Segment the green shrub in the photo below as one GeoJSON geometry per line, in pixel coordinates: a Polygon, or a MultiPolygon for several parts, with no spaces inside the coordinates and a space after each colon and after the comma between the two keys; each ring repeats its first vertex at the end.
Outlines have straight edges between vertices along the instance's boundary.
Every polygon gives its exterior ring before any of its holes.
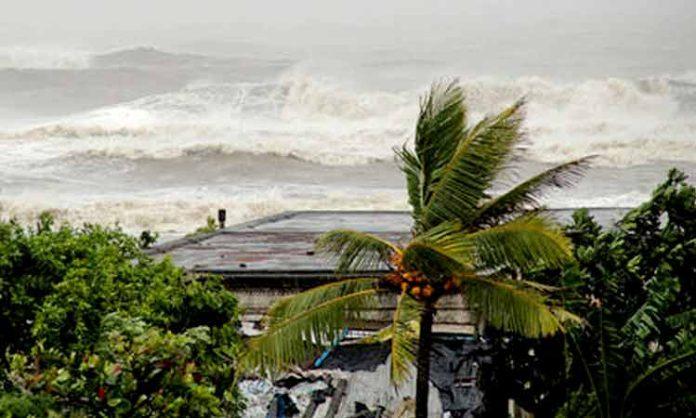
{"type": "Polygon", "coordinates": [[[66,226],[54,228],[50,217],[43,217],[36,230],[25,229],[13,222],[0,223],[0,322],[10,338],[3,338],[0,347],[6,353],[3,368],[5,394],[0,400],[12,416],[45,415],[50,411],[71,416],[236,416],[244,405],[234,385],[234,362],[240,348],[237,319],[238,309],[236,300],[217,277],[192,278],[168,261],[154,262],[140,251],[138,241],[117,230],[93,226],[76,229],[66,226]]]}
{"type": "Polygon", "coordinates": [[[58,417],[60,416],[54,407],[53,402],[53,398],[47,395],[38,395],[15,393],[0,393],[0,417],[4,418],[23,417],[58,417]]]}
{"type": "Polygon", "coordinates": [[[214,232],[218,230],[218,225],[216,219],[210,215],[206,219],[206,225],[199,227],[193,232],[186,236],[192,236],[200,234],[206,234],[214,232]]]}

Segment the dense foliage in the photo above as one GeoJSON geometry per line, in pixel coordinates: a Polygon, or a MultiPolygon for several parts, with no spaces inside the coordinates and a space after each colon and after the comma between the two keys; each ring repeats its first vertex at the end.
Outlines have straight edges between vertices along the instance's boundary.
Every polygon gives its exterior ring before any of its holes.
{"type": "Polygon", "coordinates": [[[92,226],[77,229],[67,226],[55,227],[49,216],[43,216],[35,229],[26,229],[13,222],[0,222],[0,348],[3,354],[0,369],[0,416],[185,416],[189,417],[236,416],[244,405],[235,389],[233,364],[240,346],[236,320],[238,307],[234,297],[215,276],[196,281],[168,261],[156,262],[142,254],[137,241],[118,230],[92,226]]]}
{"type": "Polygon", "coordinates": [[[537,272],[536,280],[563,287],[566,307],[586,319],[586,326],[573,329],[565,336],[542,340],[526,340],[506,335],[490,335],[492,345],[496,350],[491,368],[484,376],[489,388],[489,404],[492,397],[512,398],[537,416],[590,417],[693,417],[696,410],[696,318],[696,189],[681,172],[672,169],[668,179],[655,190],[650,201],[631,211],[613,229],[604,230],[583,210],[576,212],[566,231],[573,241],[576,263],[562,270],[537,272]]]}

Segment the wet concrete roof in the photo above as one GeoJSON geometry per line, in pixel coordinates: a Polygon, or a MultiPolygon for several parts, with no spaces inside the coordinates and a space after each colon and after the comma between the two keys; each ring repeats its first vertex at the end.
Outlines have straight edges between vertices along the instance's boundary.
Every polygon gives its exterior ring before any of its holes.
{"type": "MultiPolygon", "coordinates": [[[[244,286],[293,285],[302,287],[314,285],[316,280],[324,280],[334,277],[334,264],[332,260],[314,252],[314,242],[321,233],[337,228],[354,229],[372,233],[394,241],[407,240],[411,223],[409,213],[400,211],[295,211],[280,214],[233,226],[210,233],[187,237],[155,246],[149,252],[156,257],[170,255],[174,263],[192,272],[205,273],[218,273],[230,278],[243,279],[244,286]]],[[[590,210],[599,223],[606,226],[613,224],[626,209],[608,208],[590,210]]],[[[550,213],[561,222],[568,222],[574,209],[550,210],[550,213]]]]}

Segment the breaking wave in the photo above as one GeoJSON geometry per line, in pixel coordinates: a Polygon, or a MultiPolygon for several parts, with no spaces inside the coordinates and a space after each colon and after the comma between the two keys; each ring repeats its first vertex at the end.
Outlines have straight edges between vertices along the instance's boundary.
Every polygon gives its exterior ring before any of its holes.
{"type": "MultiPolygon", "coordinates": [[[[324,164],[359,164],[392,158],[391,148],[401,144],[412,136],[420,91],[357,91],[316,77],[291,72],[272,82],[252,83],[192,83],[179,91],[151,96],[73,116],[53,123],[0,133],[1,143],[19,141],[30,151],[32,142],[52,151],[52,156],[84,154],[134,158],[174,158],[194,152],[248,153],[284,155],[324,164]]],[[[528,159],[546,162],[555,162],[590,154],[599,154],[599,164],[632,165],[658,161],[696,161],[696,77],[687,75],[680,77],[659,77],[637,80],[611,78],[572,82],[560,82],[538,77],[507,79],[481,78],[462,80],[474,119],[500,109],[521,97],[527,98],[528,159]]]]}
{"type": "Polygon", "coordinates": [[[77,199],[71,202],[48,202],[42,194],[24,196],[20,199],[0,199],[0,219],[13,218],[30,225],[43,212],[51,212],[59,222],[81,223],[116,224],[123,225],[127,232],[136,233],[146,229],[154,229],[162,233],[164,239],[180,236],[193,231],[205,222],[206,217],[215,215],[218,208],[226,208],[228,213],[228,224],[234,224],[289,210],[308,210],[333,208],[361,210],[407,209],[399,192],[381,191],[369,194],[359,193],[354,190],[335,191],[321,194],[313,198],[306,196],[287,196],[278,187],[259,190],[241,190],[236,193],[221,193],[210,190],[173,190],[157,193],[156,197],[150,193],[124,195],[98,199],[77,199]]]}

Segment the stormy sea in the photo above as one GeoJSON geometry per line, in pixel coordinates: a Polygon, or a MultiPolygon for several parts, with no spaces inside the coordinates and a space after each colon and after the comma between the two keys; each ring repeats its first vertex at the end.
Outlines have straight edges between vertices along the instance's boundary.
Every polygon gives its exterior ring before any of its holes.
{"type": "Polygon", "coordinates": [[[620,62],[598,69],[589,58],[579,62],[557,54],[556,62],[504,55],[483,63],[397,49],[379,48],[316,55],[247,45],[242,48],[172,49],[145,46],[84,50],[22,46],[0,48],[0,217],[30,222],[42,211],[52,211],[61,221],[118,224],[128,231],[154,230],[166,237],[180,236],[195,229],[219,208],[227,208],[228,224],[288,210],[311,209],[407,209],[403,180],[393,157],[393,148],[412,140],[419,99],[433,81],[443,77],[458,78],[467,93],[471,123],[523,97],[527,100],[525,153],[510,181],[538,171],[552,164],[591,154],[598,155],[593,167],[576,187],[546,196],[546,204],[551,208],[588,207],[629,207],[641,203],[672,166],[696,176],[696,72],[683,68],[620,62]]]}

